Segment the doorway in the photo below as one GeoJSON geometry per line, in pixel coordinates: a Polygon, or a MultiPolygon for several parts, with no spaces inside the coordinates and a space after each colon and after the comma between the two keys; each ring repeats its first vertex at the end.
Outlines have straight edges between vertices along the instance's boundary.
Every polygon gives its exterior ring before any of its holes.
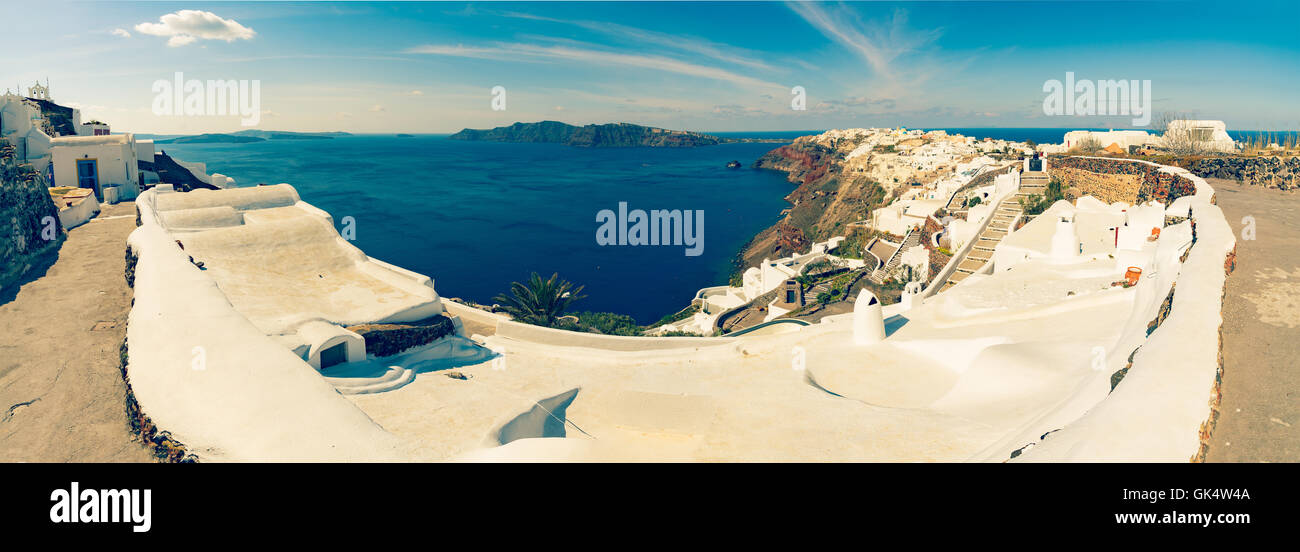
{"type": "Polygon", "coordinates": [[[98,184],[97,160],[92,159],[78,159],[76,165],[77,169],[78,185],[79,188],[89,188],[93,190],[96,196],[97,200],[102,201],[98,184]]]}

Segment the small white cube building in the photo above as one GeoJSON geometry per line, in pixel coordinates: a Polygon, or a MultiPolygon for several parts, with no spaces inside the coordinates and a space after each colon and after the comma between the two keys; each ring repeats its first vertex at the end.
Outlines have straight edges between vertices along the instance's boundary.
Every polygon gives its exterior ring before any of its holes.
{"type": "Polygon", "coordinates": [[[55,138],[51,141],[54,185],[94,189],[97,200],[107,203],[133,199],[139,194],[140,179],[136,143],[133,134],[63,137],[55,138]]]}

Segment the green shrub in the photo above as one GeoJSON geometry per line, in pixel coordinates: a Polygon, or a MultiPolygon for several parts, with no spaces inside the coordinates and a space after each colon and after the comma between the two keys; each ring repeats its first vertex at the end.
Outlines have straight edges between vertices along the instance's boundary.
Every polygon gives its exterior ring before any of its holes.
{"type": "Polygon", "coordinates": [[[637,336],[642,335],[644,330],[631,316],[607,312],[584,312],[573,313],[579,319],[575,325],[579,331],[585,331],[610,335],[637,336]]]}

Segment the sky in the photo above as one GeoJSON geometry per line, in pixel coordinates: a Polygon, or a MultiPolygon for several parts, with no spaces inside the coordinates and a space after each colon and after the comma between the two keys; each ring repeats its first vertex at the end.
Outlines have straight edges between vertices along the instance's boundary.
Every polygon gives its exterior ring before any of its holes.
{"type": "Polygon", "coordinates": [[[234,3],[108,2],[47,3],[34,12],[11,2],[1,6],[0,33],[10,46],[0,60],[0,88],[26,87],[49,79],[52,98],[120,131],[163,134],[236,131],[248,128],[301,131],[444,133],[527,121],[556,120],[577,124],[624,122],[706,132],[802,130],[875,126],[976,127],[1133,128],[1131,115],[1045,115],[1045,83],[1051,80],[1150,80],[1152,110],[1222,120],[1234,130],[1300,130],[1300,41],[1293,37],[1300,3],[1108,2],[1006,2],[885,3],[719,2],[234,3]],[[206,112],[176,116],[158,105],[157,81],[174,81],[177,72],[186,80],[258,82],[256,125],[246,127],[239,116],[206,112]],[[792,109],[793,88],[802,86],[805,109],[792,109]]]}

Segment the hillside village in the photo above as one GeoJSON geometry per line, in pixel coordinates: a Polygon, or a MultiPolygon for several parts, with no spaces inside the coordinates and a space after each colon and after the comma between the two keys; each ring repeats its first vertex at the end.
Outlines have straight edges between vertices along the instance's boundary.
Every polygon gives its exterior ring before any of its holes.
{"type": "Polygon", "coordinates": [[[99,204],[114,204],[135,199],[140,192],[160,183],[173,184],[182,189],[219,189],[236,186],[234,180],[219,174],[207,175],[205,163],[178,160],[155,148],[154,140],[138,139],[131,133],[112,134],[110,125],[99,121],[82,121],[81,109],[62,106],[54,101],[49,86],[38,82],[29,87],[25,96],[8,89],[0,99],[0,134],[12,147],[16,164],[28,165],[59,200],[61,224],[67,229],[77,226],[99,211],[99,204]]]}

